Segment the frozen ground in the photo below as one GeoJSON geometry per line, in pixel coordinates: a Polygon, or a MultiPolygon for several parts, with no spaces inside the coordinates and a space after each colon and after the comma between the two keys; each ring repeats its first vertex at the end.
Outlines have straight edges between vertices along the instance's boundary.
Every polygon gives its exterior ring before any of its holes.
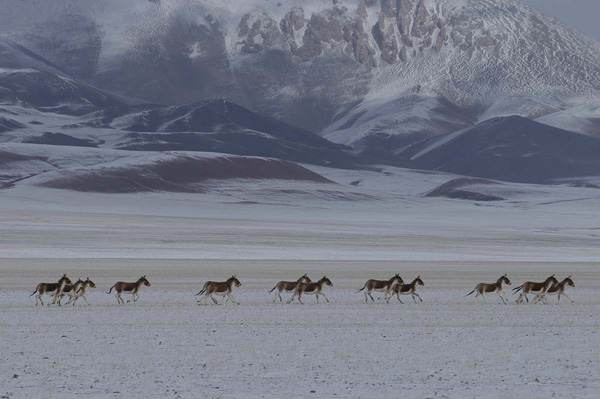
{"type": "Polygon", "coordinates": [[[246,398],[299,397],[306,398],[437,397],[476,398],[523,397],[597,397],[600,370],[598,350],[600,346],[598,276],[595,265],[583,263],[572,264],[503,262],[493,263],[360,262],[145,260],[93,260],[3,259],[0,264],[5,277],[0,295],[1,394],[13,398],[38,397],[173,397],[246,398]],[[575,275],[576,287],[569,293],[576,303],[545,306],[503,306],[495,296],[487,303],[474,304],[465,296],[478,281],[494,281],[500,273],[507,272],[515,284],[527,279],[544,279],[548,271],[575,275]],[[35,308],[28,294],[39,280],[51,280],[64,271],[93,278],[99,287],[89,295],[92,307],[35,308]],[[427,284],[422,291],[423,304],[378,303],[366,305],[355,291],[370,276],[386,277],[397,270],[407,279],[420,274],[427,284]],[[314,278],[326,273],[335,285],[328,293],[331,303],[317,305],[308,297],[306,306],[273,304],[267,291],[280,279],[293,278],[306,270],[314,278]],[[221,279],[235,272],[243,285],[234,293],[242,306],[196,306],[194,296],[205,279],[221,279]],[[135,305],[117,306],[114,296],[104,293],[117,279],[133,279],[144,272],[152,283],[135,305]]]}
{"type": "Polygon", "coordinates": [[[423,198],[421,194],[456,176],[392,170],[380,173],[315,170],[340,184],[334,188],[297,183],[284,187],[276,183],[222,182],[206,195],[162,194],[108,195],[72,193],[19,184],[0,193],[0,397],[17,398],[123,397],[242,398],[357,398],[406,397],[417,398],[596,397],[600,386],[600,311],[598,257],[600,191],[593,189],[512,185],[502,188],[517,193],[510,201],[481,204],[466,201],[423,198]],[[531,306],[503,305],[492,295],[485,304],[464,297],[479,281],[492,282],[506,272],[515,286],[526,280],[542,280],[553,272],[561,279],[572,273],[576,286],[568,292],[575,303],[531,306]],[[62,273],[94,280],[99,287],[88,295],[93,307],[35,307],[31,293],[39,281],[56,281],[62,273]],[[419,274],[427,284],[422,290],[423,304],[382,303],[364,304],[364,296],[355,292],[367,278],[385,278],[398,271],[407,281],[419,274]],[[332,303],[317,304],[308,296],[306,306],[273,304],[269,291],[279,279],[295,279],[305,272],[315,280],[327,273],[335,286],[326,291],[332,303]],[[223,280],[235,272],[243,285],[233,293],[242,306],[197,306],[194,297],[205,280],[223,280]],[[115,297],[105,293],[116,280],[134,280],[144,273],[151,282],[135,305],[117,306],[115,297]]]}

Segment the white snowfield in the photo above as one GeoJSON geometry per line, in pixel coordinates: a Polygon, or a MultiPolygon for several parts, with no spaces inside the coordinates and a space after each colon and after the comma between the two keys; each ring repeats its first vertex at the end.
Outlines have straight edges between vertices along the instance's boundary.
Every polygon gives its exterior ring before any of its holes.
{"type": "Polygon", "coordinates": [[[214,181],[205,194],[150,193],[125,195],[82,193],[36,187],[34,177],[0,192],[0,398],[280,398],[507,398],[596,398],[600,388],[599,257],[600,193],[597,189],[504,184],[497,186],[508,200],[486,203],[423,197],[425,193],[457,176],[389,168],[377,173],[308,167],[339,184],[265,181],[214,181]],[[89,308],[80,300],[76,306],[35,307],[32,293],[39,282],[56,282],[64,272],[72,279],[89,277],[98,287],[88,291],[89,308]],[[368,278],[387,279],[397,272],[408,282],[420,274],[426,285],[417,289],[425,303],[414,304],[410,296],[385,304],[380,293],[373,304],[364,304],[364,294],[356,292],[368,278]],[[550,305],[515,305],[512,289],[527,280],[542,281],[554,272],[560,281],[571,274],[576,286],[566,291],[574,303],[549,297],[550,305]],[[314,281],[326,274],[334,284],[324,289],[331,302],[317,305],[314,295],[303,298],[307,305],[273,303],[274,293],[267,293],[280,280],[295,280],[306,272],[314,281]],[[223,281],[235,273],[243,285],[232,292],[241,305],[197,305],[197,294],[206,280],[223,281]],[[105,292],[117,281],[134,281],[145,274],[152,285],[141,289],[139,302],[122,305],[105,292]],[[480,282],[494,282],[506,272],[513,285],[504,289],[510,303],[504,306],[496,295],[488,295],[488,303],[464,296],[480,282]]]}

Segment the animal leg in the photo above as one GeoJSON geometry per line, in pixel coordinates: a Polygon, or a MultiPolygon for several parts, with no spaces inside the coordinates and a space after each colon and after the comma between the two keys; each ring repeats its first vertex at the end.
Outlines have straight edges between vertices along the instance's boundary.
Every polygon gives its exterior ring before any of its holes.
{"type": "Polygon", "coordinates": [[[500,292],[499,290],[498,294],[502,301],[506,306],[507,302],[501,290],[500,292]]]}
{"type": "Polygon", "coordinates": [[[301,299],[302,294],[300,292],[298,295],[298,301],[302,304],[304,304],[301,299]]]}
{"type": "Polygon", "coordinates": [[[521,304],[523,301],[523,295],[525,294],[521,293],[518,298],[516,302],[517,304],[521,304]]]}
{"type": "Polygon", "coordinates": [[[418,299],[419,297],[420,302],[424,302],[423,301],[419,294],[415,292],[414,294],[418,299]]]}
{"type": "Polygon", "coordinates": [[[365,290],[364,294],[365,296],[365,303],[368,303],[368,294],[365,290]]]}
{"type": "Polygon", "coordinates": [[[396,295],[398,300],[401,304],[405,304],[401,301],[400,297],[400,294],[398,293],[396,295]]]}
{"type": "Polygon", "coordinates": [[[330,302],[327,297],[324,293],[321,293],[322,296],[323,294],[324,298],[325,296],[326,302],[330,302]]]}
{"type": "Polygon", "coordinates": [[[319,303],[319,295],[320,294],[316,293],[316,299],[318,305],[319,303]]]}
{"type": "Polygon", "coordinates": [[[370,292],[368,292],[368,296],[370,297],[373,302],[374,302],[374,298],[372,296],[370,292]]]}
{"type": "Polygon", "coordinates": [[[289,304],[294,300],[297,295],[298,294],[294,293],[287,302],[287,304],[289,304]]]}
{"type": "Polygon", "coordinates": [[[209,296],[211,300],[215,303],[213,304],[219,305],[219,303],[214,297],[211,293],[209,296]]]}
{"type": "Polygon", "coordinates": [[[240,303],[233,297],[232,293],[229,293],[228,295],[228,299],[231,299],[233,302],[234,303],[238,305],[240,305],[240,303]]]}
{"type": "Polygon", "coordinates": [[[415,294],[411,294],[412,298],[415,304],[416,302],[417,304],[415,294]]]}
{"type": "Polygon", "coordinates": [[[566,297],[571,303],[574,303],[574,301],[569,298],[566,293],[561,294],[566,297]]]}

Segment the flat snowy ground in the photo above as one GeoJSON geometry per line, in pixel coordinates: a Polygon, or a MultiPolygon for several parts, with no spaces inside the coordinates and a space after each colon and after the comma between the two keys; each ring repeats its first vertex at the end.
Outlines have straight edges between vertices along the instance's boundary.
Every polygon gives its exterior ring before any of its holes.
{"type": "Polygon", "coordinates": [[[0,264],[8,290],[2,286],[0,312],[0,394],[13,398],[38,397],[212,397],[216,398],[293,397],[339,397],[354,398],[406,396],[413,397],[598,397],[600,332],[597,268],[591,264],[452,263],[440,264],[425,263],[266,261],[60,260],[4,260],[0,264]],[[576,276],[576,287],[569,292],[574,304],[528,306],[502,305],[498,297],[490,296],[488,303],[475,303],[464,296],[480,281],[494,281],[500,273],[508,272],[515,286],[526,279],[542,280],[548,273],[541,270],[576,276]],[[91,277],[99,287],[88,296],[93,306],[33,307],[34,297],[26,298],[38,281],[55,279],[63,270],[73,276],[91,277]],[[365,304],[363,295],[355,293],[368,277],[387,277],[393,270],[410,279],[420,274],[427,285],[420,291],[425,303],[415,304],[407,297],[404,306],[396,301],[365,304]],[[272,295],[266,292],[280,279],[293,278],[306,270],[314,279],[326,272],[335,286],[326,291],[331,302],[316,305],[314,296],[305,298],[306,305],[272,303],[272,295]],[[235,272],[243,285],[233,293],[242,305],[198,306],[194,296],[205,279],[221,279],[235,272]],[[105,291],[118,279],[131,279],[145,272],[153,286],[143,290],[138,303],[121,306],[105,291]]]}
{"type": "MultiPolygon", "coordinates": [[[[340,201],[315,197],[314,191],[268,191],[273,185],[256,183],[237,191],[233,183],[223,185],[218,194],[197,195],[157,194],[119,196],[70,193],[24,186],[0,191],[0,398],[128,397],[239,398],[357,398],[412,397],[418,398],[597,397],[600,387],[600,303],[598,274],[600,210],[597,189],[531,188],[542,192],[523,199],[492,204],[423,198],[418,194],[452,178],[444,175],[420,176],[409,172],[385,195],[376,189],[378,177],[362,176],[362,189],[340,186],[340,201]],[[478,282],[492,282],[506,272],[516,287],[526,280],[542,280],[554,272],[560,280],[572,273],[576,286],[567,292],[575,302],[550,305],[516,306],[508,288],[509,306],[490,294],[487,304],[464,297],[478,282]],[[87,296],[93,306],[34,307],[34,297],[29,297],[38,282],[55,282],[65,272],[72,278],[90,278],[99,286],[87,296]],[[420,288],[423,304],[404,297],[406,304],[364,303],[364,294],[355,292],[369,278],[388,278],[396,272],[408,281],[420,274],[426,285],[420,288]],[[272,303],[273,295],[268,293],[278,280],[296,279],[305,272],[315,280],[326,274],[335,286],[325,290],[331,302],[316,305],[314,297],[305,297],[307,305],[272,303]],[[243,284],[233,292],[242,305],[197,306],[195,296],[205,280],[223,280],[235,273],[243,284]],[[120,307],[106,291],[118,280],[133,281],[144,273],[153,285],[142,290],[140,302],[120,307]],[[381,197],[359,200],[356,193],[381,197]]],[[[336,172],[331,178],[347,184],[358,172],[336,172]]]]}

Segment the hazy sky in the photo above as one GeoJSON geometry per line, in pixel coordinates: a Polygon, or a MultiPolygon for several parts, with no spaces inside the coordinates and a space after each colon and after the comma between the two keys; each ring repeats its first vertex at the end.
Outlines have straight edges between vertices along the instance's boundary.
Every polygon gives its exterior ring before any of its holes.
{"type": "Polygon", "coordinates": [[[534,6],[544,14],[555,17],[562,22],[571,27],[576,29],[590,37],[600,41],[600,0],[521,0],[523,3],[534,6]]]}

